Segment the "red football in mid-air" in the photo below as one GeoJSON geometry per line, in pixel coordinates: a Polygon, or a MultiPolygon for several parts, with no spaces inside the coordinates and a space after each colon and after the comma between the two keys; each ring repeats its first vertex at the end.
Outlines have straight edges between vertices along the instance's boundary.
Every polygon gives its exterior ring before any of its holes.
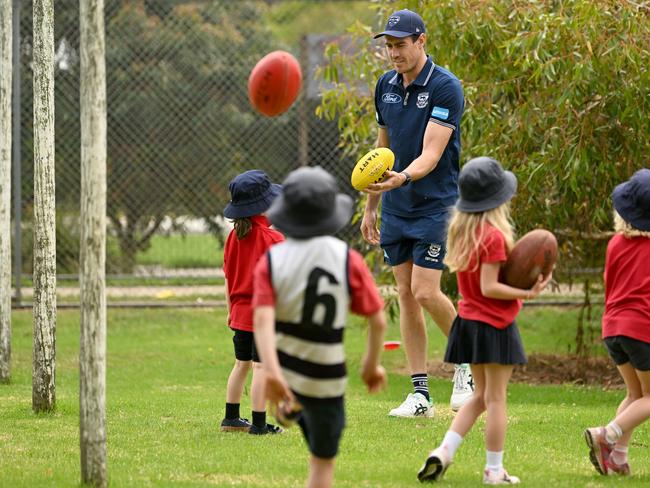
{"type": "Polygon", "coordinates": [[[276,116],[288,110],[295,100],[301,87],[302,77],[300,65],[293,55],[285,51],[272,51],[262,58],[255,66],[251,72],[248,81],[248,94],[250,102],[257,111],[267,116],[276,116]]]}
{"type": "Polygon", "coordinates": [[[552,271],[557,259],[557,240],[551,232],[541,229],[536,229],[526,234],[517,241],[501,271],[500,281],[511,286],[523,289],[530,289],[536,282],[540,274],[547,276],[552,271]]]}

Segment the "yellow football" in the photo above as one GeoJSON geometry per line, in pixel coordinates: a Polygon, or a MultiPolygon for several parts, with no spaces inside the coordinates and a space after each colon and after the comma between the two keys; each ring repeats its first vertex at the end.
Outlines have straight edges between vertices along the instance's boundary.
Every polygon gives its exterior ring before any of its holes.
{"type": "Polygon", "coordinates": [[[361,158],[356,164],[352,172],[351,179],[352,186],[357,190],[364,190],[368,185],[380,182],[383,178],[385,172],[393,168],[395,157],[393,152],[389,148],[381,147],[370,151],[361,158]]]}

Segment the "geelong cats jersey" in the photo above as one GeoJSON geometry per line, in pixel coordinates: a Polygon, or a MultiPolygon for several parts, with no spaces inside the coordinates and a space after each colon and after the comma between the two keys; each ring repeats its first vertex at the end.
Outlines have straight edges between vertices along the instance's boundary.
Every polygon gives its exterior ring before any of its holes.
{"type": "Polygon", "coordinates": [[[292,239],[272,247],[268,253],[270,276],[276,299],[275,309],[277,350],[283,373],[293,391],[305,396],[317,398],[331,398],[343,396],[347,381],[343,339],[343,333],[349,307],[350,295],[348,280],[348,245],[330,235],[303,240],[292,239]]]}

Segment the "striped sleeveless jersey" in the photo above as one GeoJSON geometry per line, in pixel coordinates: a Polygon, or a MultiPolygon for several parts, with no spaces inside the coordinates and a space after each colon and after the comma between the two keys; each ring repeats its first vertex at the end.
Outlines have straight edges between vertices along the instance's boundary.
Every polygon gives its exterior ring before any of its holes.
{"type": "Polygon", "coordinates": [[[348,280],[348,245],[342,241],[330,236],[321,236],[303,240],[290,239],[271,248],[268,253],[270,275],[275,295],[276,333],[278,356],[285,377],[291,389],[304,396],[316,398],[334,398],[343,396],[346,387],[347,377],[343,344],[343,333],[349,307],[350,295],[348,280]]]}

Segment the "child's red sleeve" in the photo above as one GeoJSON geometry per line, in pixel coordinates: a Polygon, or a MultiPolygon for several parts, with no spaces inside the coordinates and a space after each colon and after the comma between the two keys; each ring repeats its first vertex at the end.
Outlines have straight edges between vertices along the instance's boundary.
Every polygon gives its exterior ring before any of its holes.
{"type": "Polygon", "coordinates": [[[275,306],[275,298],[270,276],[268,255],[265,253],[259,260],[255,267],[253,277],[253,292],[252,307],[254,308],[260,306],[275,306]]]}
{"type": "Polygon", "coordinates": [[[348,257],[348,271],[350,290],[350,310],[354,313],[359,315],[368,316],[372,315],[383,308],[383,300],[380,295],[373,278],[361,255],[357,251],[350,249],[348,257]]]}
{"type": "Polygon", "coordinates": [[[504,236],[503,236],[502,232],[495,228],[490,226],[484,238],[483,245],[481,246],[480,261],[482,263],[490,263],[503,262],[507,260],[507,250],[504,236]]]}

